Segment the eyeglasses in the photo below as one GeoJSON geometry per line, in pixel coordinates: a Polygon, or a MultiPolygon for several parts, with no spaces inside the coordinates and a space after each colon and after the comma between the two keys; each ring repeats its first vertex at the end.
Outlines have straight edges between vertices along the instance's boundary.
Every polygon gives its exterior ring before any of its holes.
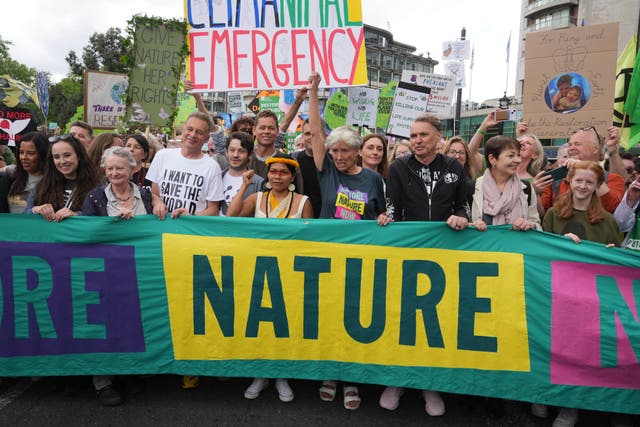
{"type": "Polygon", "coordinates": [[[449,150],[446,154],[450,157],[462,156],[466,156],[466,151],[462,150],[459,151],[455,150],[449,150]]]}
{"type": "Polygon", "coordinates": [[[588,132],[588,131],[592,130],[594,131],[598,141],[598,145],[599,144],[601,143],[601,139],[599,134],[594,126],[590,126],[586,127],[583,127],[575,130],[571,133],[574,134],[580,131],[582,131],[588,132]]]}
{"type": "Polygon", "coordinates": [[[78,142],[76,138],[71,134],[63,134],[61,135],[57,135],[53,136],[48,139],[49,143],[55,143],[59,141],[71,141],[78,142]]]}
{"type": "Polygon", "coordinates": [[[288,169],[280,170],[270,169],[268,172],[269,175],[278,176],[284,176],[291,175],[291,173],[288,169]]]}

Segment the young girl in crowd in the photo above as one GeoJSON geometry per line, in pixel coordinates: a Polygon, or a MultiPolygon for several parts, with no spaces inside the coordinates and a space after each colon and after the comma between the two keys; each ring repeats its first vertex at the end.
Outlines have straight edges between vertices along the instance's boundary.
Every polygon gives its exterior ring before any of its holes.
{"type": "MultiPolygon", "coordinates": [[[[579,161],[573,164],[569,171],[567,178],[570,184],[570,189],[558,197],[554,205],[545,214],[542,226],[544,231],[563,235],[571,239],[576,243],[587,240],[609,245],[619,246],[621,242],[621,235],[615,218],[603,208],[600,199],[596,194],[597,189],[605,182],[605,172],[597,162],[579,161]]],[[[559,425],[566,427],[574,427],[578,420],[578,410],[574,408],[561,408],[554,422],[554,426],[559,425]]],[[[546,418],[547,410],[545,405],[533,404],[532,411],[535,415],[546,418]]]]}
{"type": "Polygon", "coordinates": [[[96,172],[88,157],[85,149],[71,134],[53,137],[49,139],[50,145],[45,164],[43,177],[36,187],[31,191],[27,205],[27,212],[41,215],[45,220],[58,222],[68,217],[78,215],[84,200],[88,192],[100,183],[96,172]]]}

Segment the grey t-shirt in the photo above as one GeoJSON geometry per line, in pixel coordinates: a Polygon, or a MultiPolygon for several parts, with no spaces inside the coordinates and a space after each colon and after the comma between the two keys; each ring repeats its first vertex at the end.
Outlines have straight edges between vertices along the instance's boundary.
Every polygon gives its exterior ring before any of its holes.
{"type": "Polygon", "coordinates": [[[340,172],[335,166],[330,153],[327,153],[323,162],[323,169],[319,174],[319,180],[322,199],[322,206],[319,218],[330,218],[360,220],[358,219],[375,220],[379,214],[385,211],[385,202],[382,177],[378,173],[364,168],[357,174],[351,175],[340,172]]]}

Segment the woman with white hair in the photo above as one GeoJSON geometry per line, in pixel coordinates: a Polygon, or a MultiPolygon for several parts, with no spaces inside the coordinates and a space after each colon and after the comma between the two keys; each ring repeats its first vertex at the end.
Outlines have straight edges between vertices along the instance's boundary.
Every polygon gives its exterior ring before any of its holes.
{"type": "MultiPolygon", "coordinates": [[[[382,177],[376,172],[358,165],[357,161],[362,141],[360,135],[354,130],[345,126],[336,128],[326,137],[321,125],[318,98],[318,88],[321,78],[317,72],[311,75],[309,79],[309,116],[308,121],[312,140],[313,160],[318,171],[322,202],[320,218],[351,220],[377,220],[379,225],[385,225],[390,221],[385,212],[385,200],[382,177]]],[[[358,409],[361,401],[358,388],[351,384],[344,384],[344,408],[350,410],[358,409]]],[[[323,381],[319,394],[322,401],[334,401],[337,389],[337,381],[323,381]]]]}
{"type": "Polygon", "coordinates": [[[94,216],[117,216],[123,219],[129,219],[137,215],[152,214],[152,197],[149,188],[138,186],[129,180],[137,164],[136,160],[128,148],[122,147],[112,147],[104,151],[100,165],[104,170],[108,182],[90,191],[85,198],[82,208],[83,215],[94,216]]]}

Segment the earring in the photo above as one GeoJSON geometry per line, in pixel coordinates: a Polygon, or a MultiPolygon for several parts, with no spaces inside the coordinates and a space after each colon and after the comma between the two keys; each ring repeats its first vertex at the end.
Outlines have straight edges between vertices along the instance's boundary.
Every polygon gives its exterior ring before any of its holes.
{"type": "Polygon", "coordinates": [[[291,193],[292,192],[294,191],[296,187],[295,188],[295,184],[291,183],[292,184],[289,184],[288,189],[291,193]]]}
{"type": "Polygon", "coordinates": [[[272,187],[271,183],[267,181],[265,184],[265,188],[270,189],[268,190],[272,189],[272,187]]]}

